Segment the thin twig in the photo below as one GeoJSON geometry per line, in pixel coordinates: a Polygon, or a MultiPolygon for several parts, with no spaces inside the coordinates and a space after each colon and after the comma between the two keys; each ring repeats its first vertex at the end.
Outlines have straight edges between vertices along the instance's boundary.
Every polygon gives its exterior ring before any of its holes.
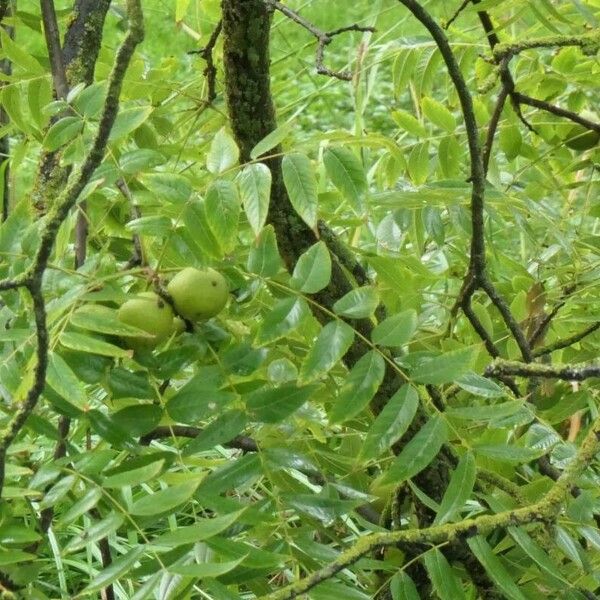
{"type": "Polygon", "coordinates": [[[324,57],[325,47],[329,45],[335,37],[343,33],[352,31],[363,32],[373,32],[376,30],[372,27],[367,27],[356,24],[339,28],[333,31],[325,32],[321,30],[300,15],[296,12],[276,0],[265,0],[265,3],[279,11],[291,20],[304,28],[308,31],[316,38],[318,43],[315,56],[315,60],[317,73],[325,75],[345,81],[351,81],[353,77],[352,71],[336,71],[329,68],[324,65],[324,57]]]}
{"type": "Polygon", "coordinates": [[[489,123],[483,153],[484,172],[487,174],[489,167],[489,162],[491,155],[494,139],[502,112],[506,103],[506,100],[509,94],[509,90],[503,85],[496,101],[495,108],[489,123]]]}
{"type": "Polygon", "coordinates": [[[62,50],[60,42],[60,36],[54,4],[53,0],[41,0],[40,3],[47,49],[50,61],[52,76],[55,90],[57,98],[66,99],[69,91],[69,88],[64,67],[62,50]]]}
{"type": "Polygon", "coordinates": [[[515,91],[512,95],[513,99],[518,103],[528,105],[567,119],[579,124],[588,129],[600,133],[600,123],[592,121],[584,117],[577,113],[573,112],[552,104],[543,100],[537,99],[515,91]]]}
{"type": "Polygon", "coordinates": [[[534,351],[534,356],[538,357],[546,355],[558,350],[569,347],[582,340],[589,335],[600,329],[600,321],[597,321],[580,332],[573,335],[567,338],[554,342],[543,347],[541,347],[534,351]]]}
{"type": "Polygon", "coordinates": [[[463,1],[456,10],[454,14],[450,18],[444,25],[444,29],[448,29],[452,24],[460,15],[471,2],[471,0],[463,0],[463,1]]]}

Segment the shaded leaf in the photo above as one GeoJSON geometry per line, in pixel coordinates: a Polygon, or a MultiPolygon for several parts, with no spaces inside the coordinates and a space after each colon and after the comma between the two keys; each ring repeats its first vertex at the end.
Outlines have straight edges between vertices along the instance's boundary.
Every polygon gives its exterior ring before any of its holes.
{"type": "Polygon", "coordinates": [[[442,445],[447,440],[447,430],[445,420],[439,415],[434,415],[405,446],[382,477],[381,483],[400,483],[416,475],[429,465],[438,453],[442,445]]]}
{"type": "Polygon", "coordinates": [[[298,379],[299,383],[307,383],[322,377],[345,355],[353,341],[354,337],[354,330],[344,322],[336,320],[329,323],[323,328],[310,348],[308,354],[304,359],[301,366],[298,379]]]}
{"type": "Polygon", "coordinates": [[[385,361],[377,351],[370,351],[359,359],[346,378],[329,416],[330,423],[341,423],[360,413],[370,402],[383,380],[385,372],[385,361]]]}
{"type": "Polygon", "coordinates": [[[388,401],[370,428],[361,449],[360,457],[367,460],[375,458],[392,446],[406,432],[416,413],[419,402],[418,395],[414,387],[404,384],[388,401]]]}

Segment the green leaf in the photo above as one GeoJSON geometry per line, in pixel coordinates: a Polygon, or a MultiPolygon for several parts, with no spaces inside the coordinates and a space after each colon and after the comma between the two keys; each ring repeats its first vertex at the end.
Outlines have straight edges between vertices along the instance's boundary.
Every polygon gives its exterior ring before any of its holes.
{"type": "Polygon", "coordinates": [[[402,346],[408,342],[416,330],[417,326],[417,312],[413,309],[409,309],[388,317],[374,328],[371,336],[373,343],[383,346],[390,347],[402,346]]]}
{"type": "Polygon", "coordinates": [[[377,351],[370,351],[359,359],[347,376],[329,416],[330,423],[340,423],[352,418],[361,412],[369,403],[377,391],[383,380],[385,373],[385,361],[377,351]]]}
{"type": "Polygon", "coordinates": [[[524,529],[520,527],[511,526],[507,528],[509,533],[521,548],[540,568],[555,584],[560,586],[565,585],[569,583],[563,578],[557,565],[549,556],[544,549],[537,544],[528,534],[524,529]]]}
{"type": "Polygon", "coordinates": [[[126,324],[119,320],[117,314],[116,310],[97,304],[86,304],[77,309],[71,316],[71,324],[82,329],[100,333],[125,337],[151,337],[151,334],[132,326],[126,324]]]}
{"type": "Polygon", "coordinates": [[[439,385],[452,382],[470,370],[479,350],[477,346],[472,346],[444,353],[440,356],[425,361],[414,369],[411,373],[411,378],[419,383],[426,384],[439,385]]]}
{"type": "Polygon", "coordinates": [[[84,495],[76,501],[70,505],[68,509],[61,515],[56,524],[57,529],[61,529],[95,507],[103,496],[103,490],[98,487],[89,488],[84,495]]]}
{"type": "Polygon", "coordinates": [[[234,393],[219,390],[213,382],[206,380],[205,372],[201,370],[171,397],[167,403],[166,408],[169,415],[175,420],[179,422],[192,424],[212,414],[216,414],[237,397],[234,393]]]}
{"type": "Polygon", "coordinates": [[[250,249],[247,266],[248,271],[255,273],[266,278],[273,277],[278,274],[282,266],[282,263],[277,245],[277,241],[274,229],[272,225],[268,225],[259,234],[254,246],[250,249]]]}
{"type": "Polygon", "coordinates": [[[87,409],[88,404],[86,390],[75,374],[61,356],[55,352],[50,352],[46,381],[55,392],[72,405],[81,410],[87,409]]]}
{"type": "Polygon", "coordinates": [[[429,174],[429,142],[423,142],[415,145],[411,151],[408,160],[408,170],[410,178],[415,185],[422,185],[426,181],[429,174]]]}
{"type": "Polygon", "coordinates": [[[447,415],[459,419],[477,421],[488,421],[494,419],[507,417],[513,415],[526,406],[525,401],[521,400],[514,400],[499,404],[495,404],[484,406],[472,406],[449,408],[446,412],[447,415]]]}
{"type": "Polygon", "coordinates": [[[245,557],[233,561],[229,561],[218,563],[209,563],[178,565],[173,565],[166,568],[169,572],[197,579],[209,578],[213,578],[221,576],[232,570],[242,563],[245,557]]]}
{"type": "Polygon", "coordinates": [[[107,415],[97,409],[86,411],[86,416],[94,432],[101,437],[116,447],[132,449],[136,447],[129,431],[124,428],[121,424],[114,420],[113,415],[107,415]]]}
{"type": "Polygon", "coordinates": [[[17,564],[23,562],[28,562],[34,560],[36,555],[16,549],[4,550],[0,549],[0,566],[4,566],[17,564]]]}
{"type": "Polygon", "coordinates": [[[288,135],[293,129],[292,124],[286,123],[281,125],[272,131],[260,141],[256,145],[250,152],[250,159],[255,160],[280,144],[288,135]]]}
{"type": "Polygon", "coordinates": [[[305,301],[301,298],[292,297],[280,300],[264,317],[259,327],[256,338],[256,344],[263,344],[270,343],[278,339],[287,335],[297,328],[300,323],[310,312],[305,301]]]}
{"type": "Polygon", "coordinates": [[[399,109],[392,111],[391,116],[400,128],[403,129],[417,138],[423,138],[427,136],[427,131],[417,118],[407,111],[402,109],[399,109]]]}
{"type": "Polygon", "coordinates": [[[436,593],[440,600],[459,600],[466,597],[460,581],[444,556],[437,548],[433,549],[425,553],[423,559],[426,569],[436,593]]]}
{"type": "Polygon", "coordinates": [[[153,172],[141,175],[139,179],[144,186],[155,196],[159,206],[164,201],[176,204],[182,204],[188,201],[192,192],[192,186],[189,180],[184,176],[176,173],[160,172],[153,172]]]}
{"type": "Polygon", "coordinates": [[[79,531],[77,534],[70,538],[64,550],[67,553],[74,552],[91,545],[115,532],[123,523],[125,518],[122,514],[111,512],[106,517],[79,531]]]}
{"type": "Polygon", "coordinates": [[[511,161],[515,159],[518,155],[522,145],[522,138],[519,126],[515,124],[512,124],[501,127],[499,135],[499,146],[506,156],[507,160],[511,161]]]}
{"type": "Polygon", "coordinates": [[[82,352],[113,357],[129,357],[130,351],[123,349],[101,340],[87,335],[70,332],[63,332],[59,339],[62,345],[70,349],[82,352]]]}
{"type": "Polygon", "coordinates": [[[363,166],[361,162],[353,151],[348,148],[340,147],[331,147],[326,150],[323,157],[323,160],[329,177],[338,190],[350,200],[355,210],[362,211],[363,197],[367,190],[367,182],[363,166]]]}
{"type": "Polygon", "coordinates": [[[417,474],[427,467],[436,456],[447,437],[447,428],[444,418],[439,415],[434,415],[405,446],[382,477],[381,483],[392,483],[399,484],[417,474]]]}
{"type": "Polygon", "coordinates": [[[109,566],[98,573],[81,593],[84,594],[90,594],[104,588],[118,579],[132,569],[135,564],[145,551],[144,546],[137,546],[125,554],[116,558],[113,557],[113,561],[109,566]]]}
{"type": "Polygon", "coordinates": [[[476,475],[476,466],[474,457],[471,452],[467,452],[460,460],[452,475],[450,482],[444,493],[440,506],[435,518],[434,523],[440,525],[453,520],[454,518],[464,506],[473,491],[476,475]]]}
{"type": "Polygon", "coordinates": [[[120,157],[119,162],[120,170],[126,174],[135,174],[141,171],[153,168],[165,162],[164,156],[155,150],[143,148],[139,148],[125,153],[120,157]]]}
{"type": "Polygon", "coordinates": [[[456,120],[452,114],[441,102],[429,97],[424,97],[421,102],[421,106],[424,114],[434,124],[450,133],[454,132],[456,128],[456,120]]]}
{"type": "Polygon", "coordinates": [[[299,383],[308,383],[326,375],[346,353],[350,347],[354,339],[354,330],[344,322],[336,320],[329,323],[322,329],[303,361],[300,370],[298,380],[299,383]]]}
{"type": "Polygon", "coordinates": [[[318,202],[316,181],[312,166],[308,157],[299,153],[287,154],[283,159],[282,164],[283,175],[285,186],[288,192],[292,205],[297,213],[308,226],[313,229],[316,227],[317,219],[317,210],[318,202]]]}
{"type": "Polygon", "coordinates": [[[124,137],[142,125],[149,117],[153,111],[153,107],[131,107],[119,111],[111,130],[109,141],[112,142],[124,137]]]}
{"type": "Polygon", "coordinates": [[[226,132],[225,128],[221,128],[214,136],[206,158],[206,163],[208,171],[214,174],[221,174],[237,164],[239,157],[239,150],[233,138],[226,132]]]}
{"type": "Polygon", "coordinates": [[[148,374],[143,371],[136,372],[127,370],[120,367],[113,367],[108,373],[106,382],[110,390],[113,399],[125,398],[152,399],[156,399],[156,392],[148,380],[148,374]]]}
{"type": "Polygon", "coordinates": [[[281,500],[299,511],[307,514],[321,521],[325,524],[331,524],[336,517],[339,517],[353,510],[356,506],[361,504],[362,500],[358,499],[350,500],[343,500],[310,494],[282,494],[281,500]]]}
{"type": "Polygon", "coordinates": [[[162,237],[171,231],[173,227],[171,219],[163,215],[149,215],[151,216],[141,217],[130,221],[125,225],[128,231],[149,237],[162,237]]]}
{"type": "Polygon", "coordinates": [[[392,600],[422,600],[413,581],[403,570],[399,570],[392,578],[390,581],[390,591],[392,596],[392,600]]]}
{"type": "Polygon", "coordinates": [[[258,478],[262,473],[262,466],[260,458],[257,454],[247,454],[233,461],[229,460],[224,466],[211,473],[201,482],[199,490],[205,494],[216,494],[242,486],[250,481],[258,478]]]}
{"type": "Polygon", "coordinates": [[[543,448],[525,448],[517,446],[503,445],[475,444],[472,448],[476,454],[501,461],[520,464],[532,461],[546,453],[547,449],[543,448]]]}
{"type": "Polygon", "coordinates": [[[397,99],[408,92],[408,85],[417,65],[419,54],[418,49],[414,47],[403,47],[398,51],[392,70],[394,93],[397,99]]]}
{"type": "Polygon", "coordinates": [[[153,479],[161,473],[164,464],[164,460],[156,460],[148,464],[127,470],[120,471],[105,478],[103,482],[103,487],[108,488],[117,488],[129,486],[133,487],[140,484],[153,479]]]}
{"type": "Polygon", "coordinates": [[[170,511],[190,500],[198,486],[198,481],[190,481],[185,483],[163,489],[153,494],[145,494],[134,502],[130,509],[131,514],[139,516],[151,516],[170,511]]]}
{"type": "Polygon", "coordinates": [[[14,41],[7,33],[5,29],[1,29],[0,35],[2,54],[11,61],[14,65],[19,67],[27,73],[28,77],[37,76],[45,77],[47,74],[46,70],[34,57],[30,52],[26,51],[22,45],[14,41]]]}
{"type": "Polygon", "coordinates": [[[312,246],[300,256],[295,266],[291,282],[292,287],[299,290],[304,293],[316,293],[328,285],[331,277],[331,259],[329,251],[324,242],[320,241],[312,246]]]}
{"type": "Polygon", "coordinates": [[[226,443],[234,439],[237,435],[243,431],[247,424],[247,418],[245,413],[237,409],[228,411],[220,415],[199,433],[195,438],[185,445],[182,452],[183,456],[187,456],[214,448],[216,445],[226,443]]]}
{"type": "Polygon", "coordinates": [[[455,380],[455,382],[458,386],[472,394],[486,398],[497,398],[507,395],[504,389],[492,380],[481,376],[472,372],[467,372],[455,380]]]}
{"type": "Polygon", "coordinates": [[[242,170],[239,176],[239,184],[241,199],[248,221],[253,230],[255,235],[258,236],[266,221],[269,207],[272,178],[270,169],[265,165],[261,163],[246,165],[242,170]]]}
{"type": "Polygon", "coordinates": [[[364,286],[350,291],[333,304],[333,309],[336,314],[345,317],[355,319],[367,318],[373,314],[379,303],[379,296],[376,288],[369,286],[364,286]]]}
{"type": "Polygon", "coordinates": [[[511,576],[484,537],[479,535],[467,539],[467,542],[477,560],[481,563],[488,574],[505,596],[511,600],[527,600],[526,596],[521,592],[518,584],[512,580],[511,576]]]}
{"type": "Polygon", "coordinates": [[[266,423],[277,423],[282,421],[301,407],[316,391],[320,389],[320,385],[311,385],[303,387],[299,387],[292,383],[288,383],[276,388],[262,388],[250,394],[246,397],[246,407],[256,420],[266,423]]]}
{"type": "Polygon", "coordinates": [[[235,247],[237,238],[237,234],[240,212],[240,202],[235,185],[231,181],[225,180],[217,180],[208,189],[205,201],[205,210],[209,226],[222,249],[227,253],[232,251],[235,247]]]}
{"type": "Polygon", "coordinates": [[[179,527],[173,531],[163,534],[151,541],[153,546],[161,546],[176,547],[182,545],[200,542],[210,538],[221,533],[236,523],[245,510],[245,508],[231,513],[211,518],[197,519],[194,525],[179,527]]]}
{"type": "Polygon", "coordinates": [[[163,410],[161,406],[156,404],[139,404],[126,407],[114,413],[111,417],[134,436],[141,436],[153,430],[159,423],[163,415],[163,410]]]}
{"type": "Polygon", "coordinates": [[[393,445],[406,432],[416,413],[419,403],[418,395],[414,387],[404,384],[388,401],[369,429],[365,440],[361,448],[360,457],[366,460],[374,459],[393,445]]]}
{"type": "Polygon", "coordinates": [[[80,134],[83,129],[84,122],[79,117],[73,116],[65,116],[53,124],[48,130],[43,141],[43,147],[48,152],[52,152],[63,146],[80,134]]]}

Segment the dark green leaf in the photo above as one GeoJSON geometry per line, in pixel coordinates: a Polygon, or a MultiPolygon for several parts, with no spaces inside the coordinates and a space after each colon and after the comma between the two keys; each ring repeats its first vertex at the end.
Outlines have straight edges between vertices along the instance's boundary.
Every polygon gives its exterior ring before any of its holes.
{"type": "Polygon", "coordinates": [[[303,387],[297,387],[294,383],[289,383],[276,388],[262,388],[250,394],[246,399],[246,405],[248,410],[257,421],[268,423],[276,423],[280,422],[292,414],[302,406],[321,387],[318,385],[310,385],[303,387]]]}
{"type": "Polygon", "coordinates": [[[422,471],[436,456],[447,437],[447,429],[445,421],[440,415],[434,415],[405,446],[382,477],[381,483],[400,483],[412,477],[422,471]]]}
{"type": "Polygon", "coordinates": [[[370,351],[362,357],[353,367],[346,379],[335,402],[334,406],[329,415],[330,423],[340,423],[352,418],[358,414],[368,405],[380,386],[385,373],[385,361],[377,351],[370,351]]]}
{"type": "Polygon", "coordinates": [[[405,384],[391,397],[370,428],[361,449],[360,457],[366,460],[375,458],[392,446],[406,431],[415,416],[419,403],[418,395],[414,387],[405,384]]]}

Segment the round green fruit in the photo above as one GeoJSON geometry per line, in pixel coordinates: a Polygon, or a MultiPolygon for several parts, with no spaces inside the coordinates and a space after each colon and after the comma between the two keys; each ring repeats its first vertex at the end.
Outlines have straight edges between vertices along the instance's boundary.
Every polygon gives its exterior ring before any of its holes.
{"type": "Polygon", "coordinates": [[[202,271],[194,268],[188,267],[177,273],[168,285],[167,289],[173,299],[177,312],[183,317],[192,321],[198,321],[208,319],[218,314],[226,305],[229,293],[226,280],[220,273],[210,268],[202,271]]]}
{"type": "Polygon", "coordinates": [[[600,135],[597,131],[591,130],[579,124],[577,124],[570,128],[565,138],[565,144],[573,150],[582,151],[590,149],[596,146],[600,140],[600,135]]]}
{"type": "Polygon", "coordinates": [[[125,302],[118,310],[118,317],[120,321],[149,333],[153,337],[128,337],[124,339],[131,348],[153,348],[170,336],[174,329],[174,315],[170,306],[154,292],[144,292],[125,302]]]}

